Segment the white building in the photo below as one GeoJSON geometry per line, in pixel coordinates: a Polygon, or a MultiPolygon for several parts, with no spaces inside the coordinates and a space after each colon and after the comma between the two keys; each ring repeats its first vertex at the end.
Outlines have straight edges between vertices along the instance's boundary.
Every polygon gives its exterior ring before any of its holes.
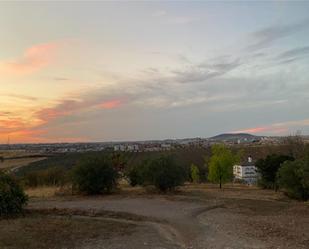
{"type": "Polygon", "coordinates": [[[164,150],[170,150],[171,149],[171,145],[169,144],[161,144],[161,149],[164,150]]]}
{"type": "Polygon", "coordinates": [[[253,164],[252,158],[253,157],[249,156],[247,162],[242,163],[239,165],[235,165],[233,166],[233,170],[234,178],[236,179],[245,181],[248,184],[256,184],[258,179],[258,173],[254,163],[253,164]]]}
{"type": "Polygon", "coordinates": [[[119,144],[121,145],[115,145],[114,147],[114,151],[118,151],[125,152],[125,151],[132,152],[138,152],[139,150],[139,145],[137,144],[133,144],[125,145],[119,144]]]}

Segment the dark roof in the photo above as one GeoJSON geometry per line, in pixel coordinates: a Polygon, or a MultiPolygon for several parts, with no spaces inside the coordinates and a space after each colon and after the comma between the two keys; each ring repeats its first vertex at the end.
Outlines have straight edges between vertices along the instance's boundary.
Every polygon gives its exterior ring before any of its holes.
{"type": "Polygon", "coordinates": [[[242,166],[255,166],[255,163],[253,162],[252,162],[245,161],[239,164],[242,166]]]}

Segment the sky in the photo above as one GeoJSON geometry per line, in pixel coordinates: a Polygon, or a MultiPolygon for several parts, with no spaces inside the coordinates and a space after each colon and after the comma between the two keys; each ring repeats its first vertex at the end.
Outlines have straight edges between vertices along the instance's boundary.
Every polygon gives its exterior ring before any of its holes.
{"type": "Polygon", "coordinates": [[[298,131],[309,135],[309,2],[263,1],[189,2],[48,2],[0,2],[0,143],[23,143],[117,141],[197,137],[207,137],[226,132],[245,132],[258,135],[290,135],[298,131]]]}

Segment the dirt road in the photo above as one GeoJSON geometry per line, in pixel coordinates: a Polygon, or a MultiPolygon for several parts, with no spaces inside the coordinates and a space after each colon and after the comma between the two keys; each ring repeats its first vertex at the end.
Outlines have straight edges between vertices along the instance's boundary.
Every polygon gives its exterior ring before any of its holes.
{"type": "Polygon", "coordinates": [[[115,219],[119,221],[140,225],[138,232],[127,238],[121,238],[129,243],[124,247],[114,244],[108,248],[129,249],[131,239],[135,243],[132,249],[147,248],[164,248],[168,249],[181,248],[194,248],[198,249],[215,248],[309,248],[309,205],[285,200],[277,200],[273,194],[268,192],[263,193],[256,190],[257,195],[248,196],[248,192],[240,190],[240,194],[235,195],[235,189],[231,195],[227,189],[225,192],[190,190],[174,196],[147,195],[143,196],[114,196],[90,198],[57,198],[53,200],[42,200],[32,201],[28,208],[32,210],[48,210],[54,209],[74,212],[79,210],[84,212],[75,216],[85,216],[97,219],[115,219]],[[114,215],[105,216],[103,212],[109,212],[114,215]],[[148,231],[152,231],[150,236],[148,231]]]}

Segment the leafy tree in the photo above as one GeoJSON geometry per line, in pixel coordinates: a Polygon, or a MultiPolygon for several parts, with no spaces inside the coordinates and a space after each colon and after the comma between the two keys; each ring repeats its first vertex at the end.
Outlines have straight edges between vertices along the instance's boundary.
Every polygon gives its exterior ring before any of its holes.
{"type": "Polygon", "coordinates": [[[199,169],[195,164],[191,164],[191,178],[194,183],[199,183],[200,181],[200,173],[199,169]]]}
{"type": "Polygon", "coordinates": [[[171,156],[163,156],[150,160],[145,160],[142,164],[131,167],[127,175],[132,186],[139,185],[145,186],[149,185],[153,185],[159,190],[164,192],[168,190],[172,190],[176,187],[183,184],[185,180],[186,176],[186,170],[182,167],[177,164],[171,156]]]}
{"type": "Polygon", "coordinates": [[[233,174],[233,165],[239,161],[239,155],[235,155],[224,145],[219,144],[221,145],[214,145],[212,148],[212,155],[209,161],[209,168],[208,180],[215,183],[219,183],[220,186],[220,190],[222,188],[222,184],[232,180],[233,174]]]}
{"type": "Polygon", "coordinates": [[[113,163],[113,167],[117,170],[118,173],[123,173],[125,169],[126,165],[126,160],[124,156],[124,154],[120,153],[113,153],[111,157],[112,163],[113,163]]]}
{"type": "Polygon", "coordinates": [[[145,181],[153,185],[160,190],[164,192],[168,190],[173,190],[174,188],[183,184],[185,180],[186,172],[184,168],[175,163],[174,159],[170,156],[162,156],[158,158],[151,160],[148,165],[145,174],[145,181]]]}
{"type": "Polygon", "coordinates": [[[259,185],[265,188],[277,189],[276,178],[277,173],[282,163],[286,161],[290,161],[294,160],[294,158],[290,156],[284,155],[271,154],[273,155],[269,155],[264,159],[259,159],[256,163],[257,170],[260,175],[261,175],[261,179],[259,181],[259,185]]]}
{"type": "Polygon", "coordinates": [[[280,188],[284,189],[287,195],[293,198],[305,200],[309,200],[309,159],[304,160],[288,161],[284,162],[282,166],[279,170],[277,175],[278,179],[278,183],[280,188]]]}
{"type": "Polygon", "coordinates": [[[92,157],[83,159],[73,170],[73,183],[77,187],[79,191],[84,192],[90,195],[97,194],[107,193],[111,191],[115,187],[117,183],[118,174],[117,170],[113,167],[113,163],[110,157],[104,156],[106,157],[92,157]]]}
{"type": "Polygon", "coordinates": [[[129,168],[126,174],[126,175],[128,178],[131,186],[142,185],[146,185],[147,173],[149,165],[149,160],[144,160],[141,164],[137,164],[129,168]]]}
{"type": "Polygon", "coordinates": [[[27,197],[21,187],[12,176],[10,176],[1,171],[0,172],[0,217],[15,214],[21,213],[24,206],[26,205],[27,201],[27,197]]]}

